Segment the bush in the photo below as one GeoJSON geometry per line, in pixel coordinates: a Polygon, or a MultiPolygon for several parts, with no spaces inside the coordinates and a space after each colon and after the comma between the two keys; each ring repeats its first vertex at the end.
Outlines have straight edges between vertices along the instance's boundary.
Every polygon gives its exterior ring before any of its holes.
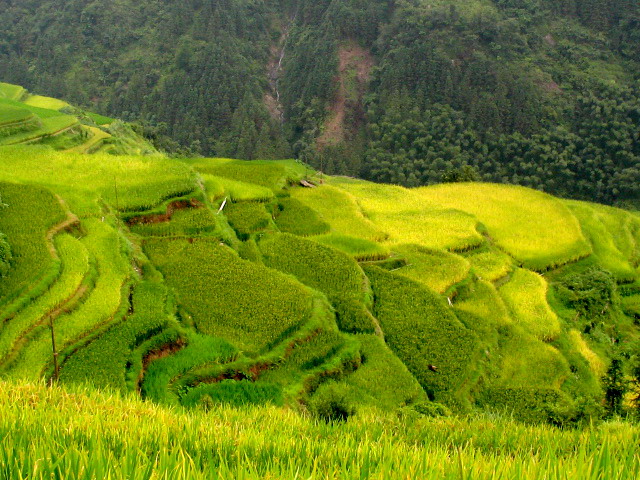
{"type": "Polygon", "coordinates": [[[333,382],[322,385],[310,399],[308,405],[309,411],[315,416],[327,422],[344,421],[356,413],[356,409],[351,398],[349,398],[347,386],[333,382]]]}
{"type": "Polygon", "coordinates": [[[570,275],[564,278],[560,285],[560,291],[564,293],[570,305],[579,313],[588,318],[599,317],[606,313],[609,306],[613,302],[613,298],[616,291],[616,283],[613,275],[609,272],[598,267],[592,267],[582,273],[578,273],[570,275]]]}

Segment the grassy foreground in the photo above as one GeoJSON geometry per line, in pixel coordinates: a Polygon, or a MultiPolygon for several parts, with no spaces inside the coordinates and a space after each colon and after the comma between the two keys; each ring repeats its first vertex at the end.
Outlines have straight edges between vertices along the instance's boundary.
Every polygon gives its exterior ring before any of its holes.
{"type": "Polygon", "coordinates": [[[99,479],[329,478],[509,479],[637,479],[640,475],[640,427],[627,422],[610,421],[584,430],[559,430],[546,426],[524,426],[503,418],[485,416],[467,419],[449,417],[429,418],[364,411],[342,424],[328,424],[310,419],[295,411],[271,407],[217,407],[208,412],[173,409],[78,387],[66,389],[29,384],[0,383],[0,479],[31,479],[99,479]]]}

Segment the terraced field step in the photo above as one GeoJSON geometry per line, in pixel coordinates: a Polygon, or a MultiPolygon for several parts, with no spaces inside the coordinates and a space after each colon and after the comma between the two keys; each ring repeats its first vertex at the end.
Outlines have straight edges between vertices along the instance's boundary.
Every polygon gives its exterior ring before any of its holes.
{"type": "Polygon", "coordinates": [[[87,139],[87,141],[80,145],[71,148],[66,151],[76,153],[93,153],[100,149],[105,139],[112,137],[110,134],[102,130],[102,129],[90,126],[84,126],[83,128],[91,134],[90,138],[87,139]]]}
{"type": "Polygon", "coordinates": [[[81,125],[76,117],[64,115],[54,117],[41,119],[42,125],[39,129],[31,131],[18,133],[4,138],[0,139],[0,145],[12,145],[30,143],[38,141],[43,137],[48,136],[56,136],[64,133],[75,127],[81,125]]]}

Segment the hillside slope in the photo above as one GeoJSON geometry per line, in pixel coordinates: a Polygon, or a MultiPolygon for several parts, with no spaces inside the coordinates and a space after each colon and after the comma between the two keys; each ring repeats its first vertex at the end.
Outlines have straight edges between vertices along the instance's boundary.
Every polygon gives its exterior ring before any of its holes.
{"type": "Polygon", "coordinates": [[[370,406],[390,411],[405,407],[422,414],[468,413],[477,410],[507,411],[520,420],[566,425],[628,409],[640,336],[638,306],[640,295],[640,218],[631,212],[577,201],[565,201],[528,188],[484,183],[460,183],[410,189],[341,177],[321,177],[306,165],[293,160],[251,161],[216,158],[175,160],[159,156],[84,155],[40,145],[0,146],[0,375],[13,379],[59,379],[63,384],[88,383],[172,405],[256,404],[301,405],[320,416],[343,417],[370,406]]]}
{"type": "Polygon", "coordinates": [[[523,185],[561,196],[612,204],[639,201],[640,152],[637,126],[640,19],[639,3],[632,0],[409,0],[311,0],[184,2],[175,3],[125,0],[104,5],[98,2],[4,1],[0,29],[6,33],[0,45],[0,79],[147,126],[146,132],[162,150],[250,159],[295,157],[331,174],[346,174],[413,187],[456,178],[523,185]]]}
{"type": "Polygon", "coordinates": [[[61,100],[31,94],[21,86],[4,83],[0,83],[0,145],[41,144],[50,146],[56,149],[82,153],[136,154],[140,155],[157,154],[157,150],[139,135],[127,124],[107,117],[78,109],[61,100]]]}

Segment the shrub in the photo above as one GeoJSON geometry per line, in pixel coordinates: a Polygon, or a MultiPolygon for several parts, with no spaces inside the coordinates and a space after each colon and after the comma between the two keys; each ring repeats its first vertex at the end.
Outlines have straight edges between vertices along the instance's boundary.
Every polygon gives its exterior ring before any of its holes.
{"type": "Polygon", "coordinates": [[[308,403],[309,411],[315,416],[327,422],[344,421],[356,413],[356,408],[353,401],[349,396],[349,390],[345,385],[332,382],[328,382],[319,387],[308,403]]]}

